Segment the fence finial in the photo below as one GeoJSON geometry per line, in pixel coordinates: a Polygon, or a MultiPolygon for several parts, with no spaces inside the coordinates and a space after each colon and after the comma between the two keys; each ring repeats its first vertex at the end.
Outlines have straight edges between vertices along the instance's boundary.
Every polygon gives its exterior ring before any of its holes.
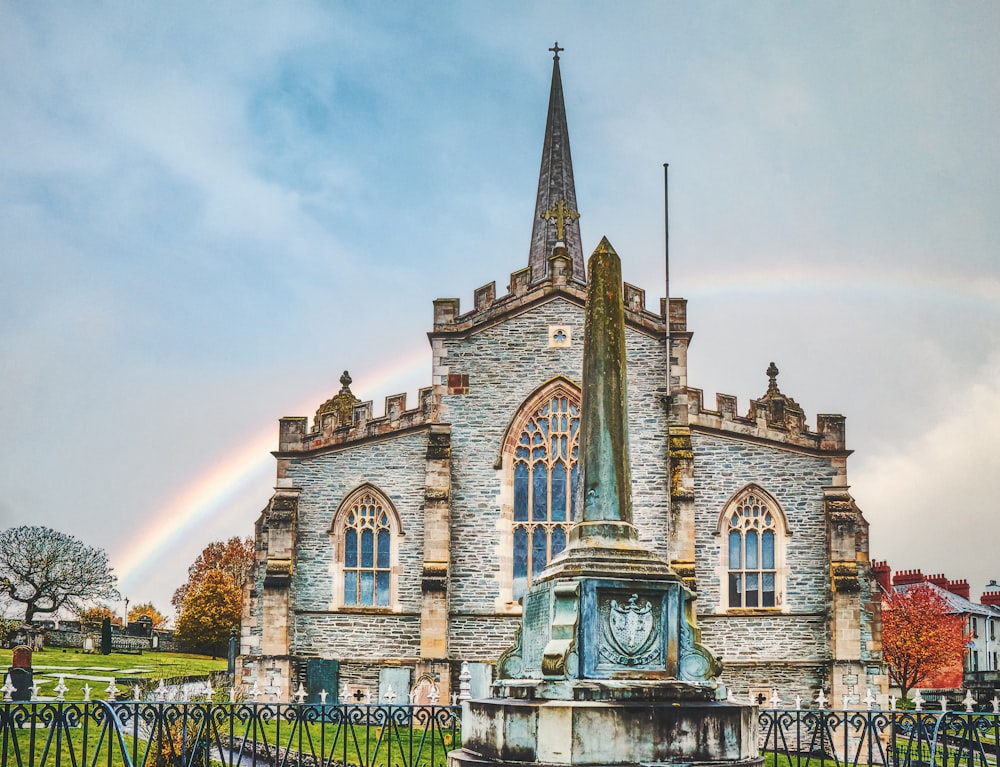
{"type": "Polygon", "coordinates": [[[965,705],[965,712],[973,712],[973,707],[976,701],[972,694],[971,689],[967,689],[965,698],[964,698],[963,702],[965,705]]]}
{"type": "Polygon", "coordinates": [[[828,700],[825,695],[824,690],[821,688],[816,699],[817,704],[819,709],[823,709],[827,707],[828,700]]]}
{"type": "Polygon", "coordinates": [[[864,700],[867,710],[871,710],[876,700],[875,696],[874,696],[870,687],[866,688],[866,694],[864,700]]]}

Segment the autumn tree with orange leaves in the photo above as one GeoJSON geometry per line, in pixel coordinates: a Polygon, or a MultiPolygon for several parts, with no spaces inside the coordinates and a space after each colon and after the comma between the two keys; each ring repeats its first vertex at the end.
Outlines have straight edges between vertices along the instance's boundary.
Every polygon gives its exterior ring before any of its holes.
{"type": "Polygon", "coordinates": [[[241,617],[243,584],[253,564],[254,550],[253,539],[234,537],[228,540],[209,543],[188,570],[189,581],[175,591],[172,602],[178,611],[175,637],[187,649],[213,654],[225,654],[225,647],[233,627],[238,627],[241,617]]]}
{"type": "Polygon", "coordinates": [[[906,699],[911,690],[940,671],[952,667],[961,667],[965,645],[964,622],[960,615],[950,614],[948,602],[928,584],[919,584],[898,592],[890,592],[882,601],[882,636],[883,658],[888,667],[892,680],[900,687],[902,698],[906,699]]]}
{"type": "Polygon", "coordinates": [[[215,541],[207,545],[188,569],[188,581],[173,592],[171,602],[179,616],[183,613],[185,599],[190,591],[196,590],[207,574],[216,569],[226,574],[234,585],[240,590],[253,564],[254,554],[254,541],[251,537],[242,538],[235,536],[225,541],[215,541]]]}

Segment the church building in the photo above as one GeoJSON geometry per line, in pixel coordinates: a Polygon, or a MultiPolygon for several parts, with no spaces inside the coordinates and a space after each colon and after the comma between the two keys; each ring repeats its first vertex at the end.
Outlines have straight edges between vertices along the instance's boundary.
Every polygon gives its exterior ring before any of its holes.
{"type": "MultiPolygon", "coordinates": [[[[487,694],[498,657],[515,642],[525,591],[551,558],[564,548],[575,509],[586,275],[557,45],[527,266],[512,273],[505,294],[492,283],[475,290],[473,306],[464,310],[456,298],[436,299],[430,336],[431,380],[410,406],[404,394],[386,397],[382,415],[355,395],[346,370],[339,390],[310,417],[281,418],[275,490],[256,523],[256,564],[246,590],[237,680],[279,700],[290,700],[299,688],[317,702],[321,693],[371,702],[446,701],[459,690],[459,670],[467,662],[474,696],[487,694]]],[[[676,297],[648,304],[643,290],[624,284],[628,389],[627,402],[634,522],[642,538],[694,591],[700,641],[723,661],[722,680],[739,699],[769,697],[775,687],[790,705],[793,696],[859,700],[887,689],[880,658],[879,603],[868,559],[868,525],[848,490],[844,416],[818,414],[810,427],[805,409],[779,389],[777,366],[761,361],[763,394],[740,410],[736,397],[718,394],[713,407],[688,383],[686,301],[676,297]]],[[[621,253],[626,279],[630,260],[651,255],[621,253]]]]}

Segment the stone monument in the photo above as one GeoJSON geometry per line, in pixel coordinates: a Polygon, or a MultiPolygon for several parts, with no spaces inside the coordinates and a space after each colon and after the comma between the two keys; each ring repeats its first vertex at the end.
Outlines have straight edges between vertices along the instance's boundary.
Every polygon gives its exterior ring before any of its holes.
{"type": "MultiPolygon", "coordinates": [[[[605,237],[589,260],[584,343],[583,388],[576,518],[566,547],[540,574],[524,597],[522,623],[515,645],[501,656],[492,698],[467,702],[463,710],[463,748],[449,754],[449,767],[510,764],[563,765],[664,764],[761,765],[756,742],[756,709],[729,702],[717,678],[722,666],[699,642],[690,590],[666,562],[642,545],[632,521],[630,466],[628,453],[624,319],[620,260],[605,237]]],[[[561,256],[558,243],[553,257],[561,256]]]]}

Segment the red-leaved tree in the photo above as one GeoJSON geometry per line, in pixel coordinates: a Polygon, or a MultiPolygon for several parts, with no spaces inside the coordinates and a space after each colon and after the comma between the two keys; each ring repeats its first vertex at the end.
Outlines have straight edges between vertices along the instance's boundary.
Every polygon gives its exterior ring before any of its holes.
{"type": "Polygon", "coordinates": [[[889,669],[892,680],[900,687],[902,697],[906,699],[910,690],[943,671],[954,668],[961,672],[965,644],[964,621],[960,615],[950,614],[948,602],[928,584],[919,584],[898,592],[892,592],[883,599],[882,612],[882,634],[883,658],[889,669]]]}

